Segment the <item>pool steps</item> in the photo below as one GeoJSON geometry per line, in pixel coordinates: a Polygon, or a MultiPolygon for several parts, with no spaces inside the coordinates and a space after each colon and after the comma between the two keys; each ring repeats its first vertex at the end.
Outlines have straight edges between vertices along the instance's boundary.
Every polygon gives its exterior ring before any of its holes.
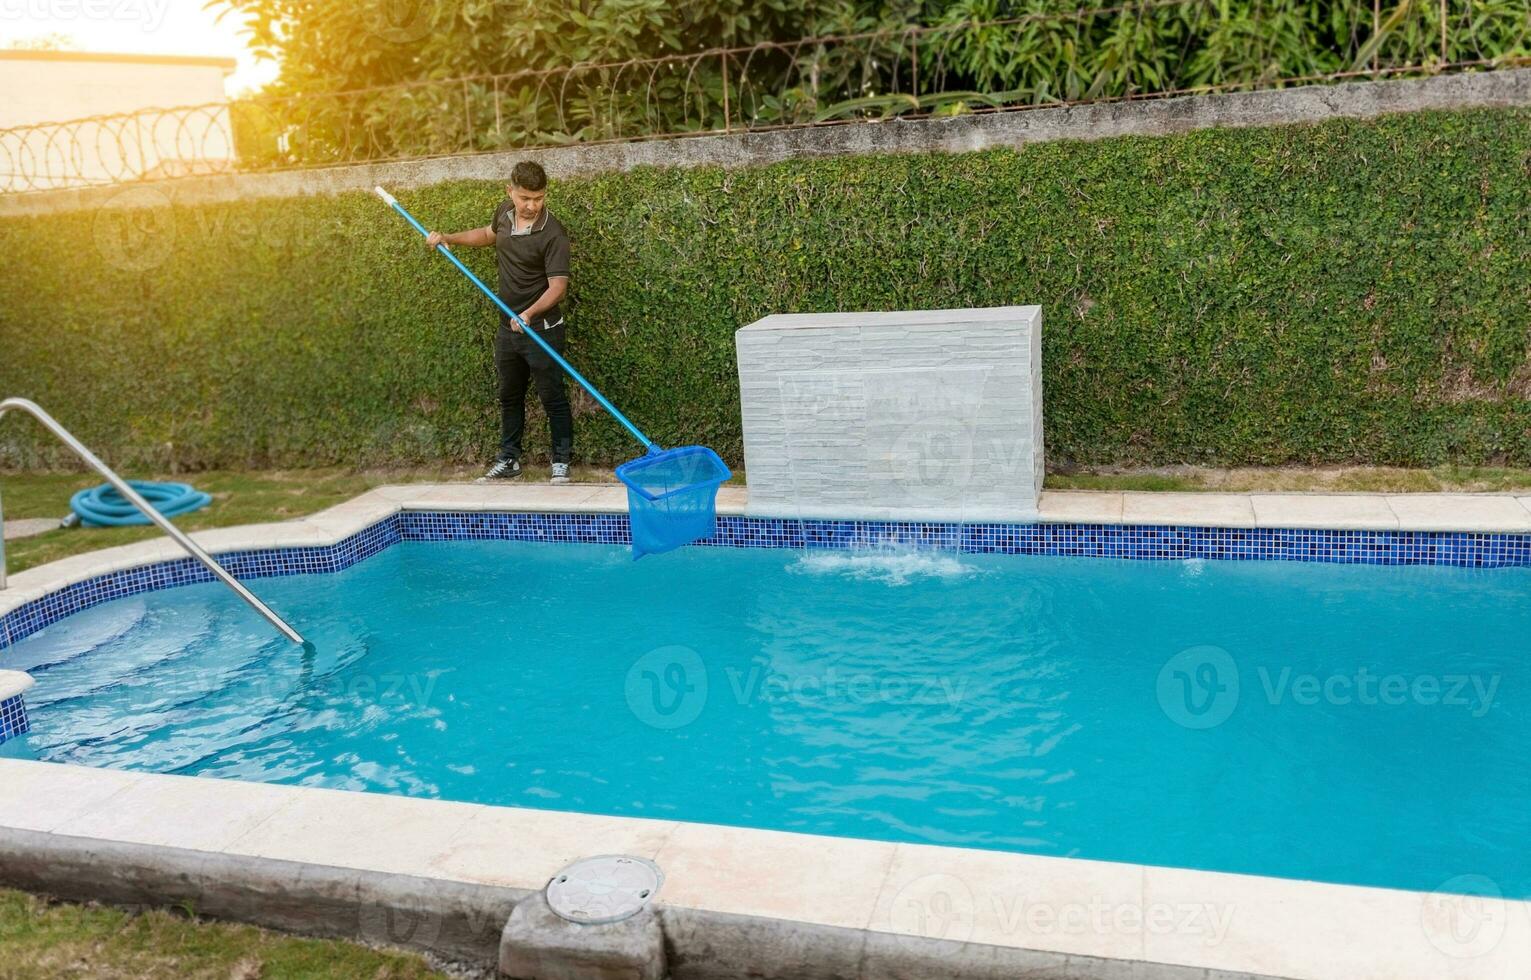
{"type": "Polygon", "coordinates": [[[31,675],[23,671],[0,669],[0,744],[27,733],[30,729],[24,695],[35,683],[31,675]]]}
{"type": "MultiPolygon", "coordinates": [[[[0,418],[8,411],[26,412],[47,429],[88,466],[102,477],[147,520],[155,525],[176,544],[291,642],[299,644],[304,642],[303,637],[285,622],[148,501],[132,486],[97,457],[60,423],[34,402],[24,398],[7,398],[0,402],[0,418]]],[[[3,533],[0,533],[0,590],[7,588],[6,563],[3,545],[3,533]]]]}

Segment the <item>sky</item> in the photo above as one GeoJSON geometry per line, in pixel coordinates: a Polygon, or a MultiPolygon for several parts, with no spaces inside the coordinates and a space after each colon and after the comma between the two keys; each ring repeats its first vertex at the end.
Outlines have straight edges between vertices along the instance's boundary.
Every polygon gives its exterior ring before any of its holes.
{"type": "Polygon", "coordinates": [[[52,35],[65,37],[64,49],[95,52],[235,57],[239,67],[225,82],[229,95],[238,95],[258,88],[276,76],[276,63],[257,60],[248,52],[235,15],[226,15],[219,23],[216,10],[204,10],[205,0],[0,0],[0,49],[52,35]]]}

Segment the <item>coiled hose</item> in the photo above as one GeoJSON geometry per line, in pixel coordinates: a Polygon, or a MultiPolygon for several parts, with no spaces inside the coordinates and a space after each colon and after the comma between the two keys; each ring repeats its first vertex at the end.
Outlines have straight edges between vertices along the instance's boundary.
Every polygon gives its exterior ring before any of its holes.
{"type": "MultiPolygon", "coordinates": [[[[146,525],[151,522],[131,503],[109,484],[102,485],[78,492],[71,499],[71,508],[85,526],[97,527],[146,525]]],[[[184,483],[141,481],[128,481],[129,485],[140,494],[157,510],[167,518],[199,510],[211,503],[211,496],[184,483]]]]}

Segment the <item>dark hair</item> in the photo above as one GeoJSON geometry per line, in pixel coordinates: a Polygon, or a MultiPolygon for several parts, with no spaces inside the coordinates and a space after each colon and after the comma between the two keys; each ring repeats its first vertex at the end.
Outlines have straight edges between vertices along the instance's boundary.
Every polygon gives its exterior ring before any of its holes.
{"type": "Polygon", "coordinates": [[[522,190],[534,192],[542,191],[546,188],[548,180],[546,172],[539,164],[531,161],[521,161],[512,168],[510,181],[513,186],[522,190]]]}

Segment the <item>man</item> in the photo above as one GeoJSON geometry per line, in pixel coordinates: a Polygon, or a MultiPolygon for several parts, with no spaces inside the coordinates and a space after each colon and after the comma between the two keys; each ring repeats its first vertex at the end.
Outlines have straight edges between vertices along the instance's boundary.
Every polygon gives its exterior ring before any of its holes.
{"type": "MultiPolygon", "coordinates": [[[[429,248],[437,245],[497,248],[498,296],[559,355],[564,354],[566,327],[558,306],[568,289],[570,244],[565,228],[545,207],[547,176],[541,165],[525,160],[513,167],[506,200],[500,203],[489,226],[448,234],[432,232],[425,239],[429,248]]],[[[552,484],[568,484],[573,434],[572,413],[565,386],[564,372],[534,340],[522,334],[522,327],[502,312],[494,346],[501,420],[501,443],[497,460],[485,474],[485,479],[507,479],[520,476],[526,399],[529,383],[533,378],[550,426],[552,484]]]]}

